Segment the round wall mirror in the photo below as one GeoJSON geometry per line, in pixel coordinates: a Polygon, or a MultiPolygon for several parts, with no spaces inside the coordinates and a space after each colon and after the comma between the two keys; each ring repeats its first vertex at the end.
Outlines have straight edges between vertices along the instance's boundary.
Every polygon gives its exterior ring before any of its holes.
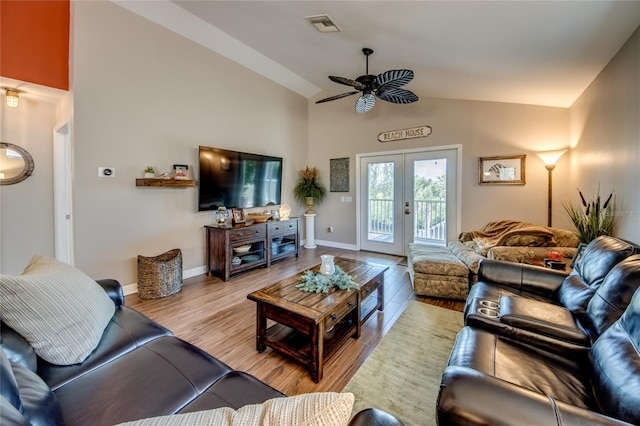
{"type": "Polygon", "coordinates": [[[18,183],[28,178],[33,173],[34,165],[33,159],[27,151],[19,146],[10,143],[0,142],[0,185],[9,185],[18,183]]]}

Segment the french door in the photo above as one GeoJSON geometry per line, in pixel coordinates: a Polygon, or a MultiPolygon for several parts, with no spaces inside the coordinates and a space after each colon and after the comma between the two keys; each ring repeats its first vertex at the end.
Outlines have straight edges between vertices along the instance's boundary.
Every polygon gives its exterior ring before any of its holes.
{"type": "Polygon", "coordinates": [[[360,249],[365,250],[404,256],[408,242],[445,244],[449,240],[454,239],[458,233],[459,219],[458,205],[459,193],[458,175],[459,147],[443,149],[401,152],[360,156],[359,173],[360,194],[359,199],[359,223],[360,249]]]}

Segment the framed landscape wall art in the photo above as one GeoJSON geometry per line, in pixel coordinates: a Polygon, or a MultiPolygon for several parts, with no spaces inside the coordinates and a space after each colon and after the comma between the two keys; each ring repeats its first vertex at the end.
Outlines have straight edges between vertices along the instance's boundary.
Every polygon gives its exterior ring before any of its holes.
{"type": "Polygon", "coordinates": [[[516,184],[523,185],[526,183],[525,176],[525,168],[526,154],[521,155],[486,157],[479,157],[479,184],[516,184]]]}

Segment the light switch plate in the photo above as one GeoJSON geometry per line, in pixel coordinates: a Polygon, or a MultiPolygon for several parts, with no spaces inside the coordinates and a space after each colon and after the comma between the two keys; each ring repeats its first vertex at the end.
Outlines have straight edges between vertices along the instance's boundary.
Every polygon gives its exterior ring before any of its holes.
{"type": "Polygon", "coordinates": [[[108,177],[110,178],[115,177],[115,168],[113,167],[98,167],[98,176],[101,177],[108,177]]]}

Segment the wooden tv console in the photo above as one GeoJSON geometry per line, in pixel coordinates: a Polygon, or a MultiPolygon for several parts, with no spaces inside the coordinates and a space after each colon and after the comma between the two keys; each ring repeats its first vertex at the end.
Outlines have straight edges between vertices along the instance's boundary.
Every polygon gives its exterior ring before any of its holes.
{"type": "Polygon", "coordinates": [[[300,218],[292,218],[288,220],[272,220],[260,223],[255,222],[244,224],[220,226],[216,224],[210,225],[205,225],[206,233],[206,242],[207,274],[212,273],[219,275],[224,281],[228,281],[231,275],[261,266],[269,267],[273,261],[292,256],[298,257],[300,218]],[[233,249],[250,245],[248,250],[240,253],[233,249]],[[240,258],[241,263],[234,263],[233,258],[240,258]]]}

